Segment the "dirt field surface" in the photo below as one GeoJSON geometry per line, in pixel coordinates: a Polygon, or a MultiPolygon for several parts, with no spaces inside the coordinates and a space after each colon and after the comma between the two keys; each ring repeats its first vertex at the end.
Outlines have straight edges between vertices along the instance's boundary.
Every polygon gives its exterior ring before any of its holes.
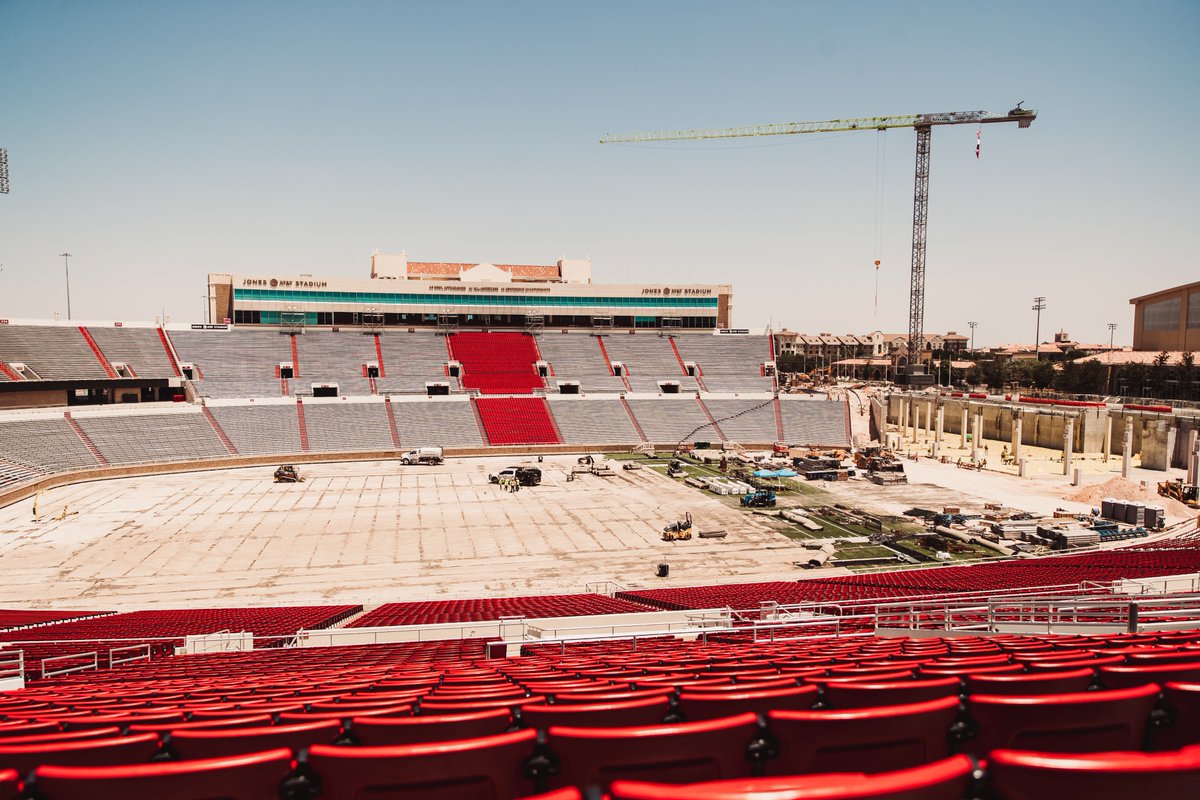
{"type": "Polygon", "coordinates": [[[546,457],[543,486],[508,493],[488,483],[487,475],[517,461],[507,458],[453,459],[438,467],[369,462],[305,465],[303,484],[274,484],[270,467],[98,481],[44,492],[39,501],[40,522],[33,522],[32,500],[0,509],[0,604],[30,607],[114,608],[328,602],[368,602],[584,591],[589,580],[643,587],[814,577],[792,564],[803,556],[802,547],[752,516],[647,469],[565,480],[575,457],[546,457]],[[691,511],[698,530],[724,529],[727,538],[669,543],[660,541],[661,527],[691,511]],[[653,577],[658,562],[670,563],[669,579],[653,577]]]}

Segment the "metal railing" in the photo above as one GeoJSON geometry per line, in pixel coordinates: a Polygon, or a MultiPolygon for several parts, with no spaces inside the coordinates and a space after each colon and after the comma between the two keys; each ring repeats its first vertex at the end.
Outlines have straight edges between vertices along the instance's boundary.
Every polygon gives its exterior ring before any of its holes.
{"type": "Polygon", "coordinates": [[[143,660],[149,661],[152,657],[150,644],[142,644],[109,649],[108,654],[108,662],[110,667],[114,667],[143,660]],[[124,653],[131,653],[126,657],[124,653]]]}
{"type": "Polygon", "coordinates": [[[85,671],[94,671],[99,669],[99,656],[97,651],[91,651],[43,658],[41,662],[41,678],[45,679],[85,671]],[[91,658],[89,663],[81,663],[52,670],[46,666],[52,663],[56,664],[60,662],[69,663],[91,658]]]}
{"type": "Polygon", "coordinates": [[[16,678],[23,678],[25,662],[23,650],[0,649],[0,680],[16,678]]]}

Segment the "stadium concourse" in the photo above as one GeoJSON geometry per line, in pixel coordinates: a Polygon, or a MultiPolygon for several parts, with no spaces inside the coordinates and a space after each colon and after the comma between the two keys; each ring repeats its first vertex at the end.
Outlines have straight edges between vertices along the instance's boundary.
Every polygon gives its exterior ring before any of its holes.
{"type": "Polygon", "coordinates": [[[132,326],[0,325],[0,377],[5,398],[41,392],[47,408],[0,411],[0,565],[0,798],[582,798],[891,798],[1200,797],[1200,534],[1189,524],[1131,546],[1072,555],[847,575],[821,569],[798,581],[796,545],[761,520],[648,470],[567,480],[577,453],[694,441],[850,446],[853,420],[847,402],[776,394],[770,337],[494,333],[198,331],[132,326]],[[513,460],[542,454],[543,486],[511,495],[490,487],[485,476],[513,460]],[[687,510],[727,537],[666,550],[657,529],[687,510]],[[454,457],[438,467],[397,466],[397,451],[439,445],[454,457]],[[294,457],[313,477],[302,484],[272,485],[263,466],[294,457]],[[654,588],[632,587],[666,551],[678,574],[654,588]],[[131,391],[140,402],[62,408],[69,398],[118,398],[131,391]]]}

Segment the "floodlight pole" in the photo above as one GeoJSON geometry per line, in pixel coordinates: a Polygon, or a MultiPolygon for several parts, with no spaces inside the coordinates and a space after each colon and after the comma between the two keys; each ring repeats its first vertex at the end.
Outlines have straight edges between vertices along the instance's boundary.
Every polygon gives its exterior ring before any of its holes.
{"type": "Polygon", "coordinates": [[[64,259],[64,267],[66,282],[66,293],[68,320],[72,319],[70,298],[69,275],[69,259],[74,255],[67,252],[60,254],[64,259]]]}
{"type": "Polygon", "coordinates": [[[1032,308],[1037,313],[1036,317],[1035,338],[1035,360],[1040,360],[1040,312],[1046,308],[1046,298],[1043,296],[1036,296],[1032,308]]]}
{"type": "Polygon", "coordinates": [[[975,350],[974,342],[975,338],[975,329],[978,325],[978,321],[969,321],[968,324],[971,330],[971,348],[972,354],[975,350]]]}

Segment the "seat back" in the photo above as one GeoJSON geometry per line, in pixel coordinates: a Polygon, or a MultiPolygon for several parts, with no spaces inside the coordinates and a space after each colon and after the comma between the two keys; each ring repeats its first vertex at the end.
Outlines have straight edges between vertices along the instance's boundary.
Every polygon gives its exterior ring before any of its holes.
{"type": "Polygon", "coordinates": [[[288,725],[215,729],[172,730],[168,744],[169,749],[183,760],[220,758],[278,748],[288,748],[294,751],[315,744],[333,744],[343,731],[341,723],[337,720],[316,720],[311,722],[288,725]]]}
{"type": "Polygon", "coordinates": [[[521,710],[521,720],[526,727],[545,729],[552,725],[582,727],[623,727],[661,724],[669,711],[670,703],[666,695],[623,702],[554,705],[538,704],[524,706],[521,710]]]}
{"type": "Polygon", "coordinates": [[[970,674],[963,678],[966,694],[1019,695],[1082,692],[1088,689],[1094,676],[1094,671],[1088,667],[1069,670],[1027,674],[970,674]]]}
{"type": "Polygon", "coordinates": [[[685,719],[692,721],[715,719],[748,712],[763,714],[778,709],[801,710],[811,709],[818,696],[817,686],[806,685],[779,689],[757,690],[752,689],[739,692],[709,692],[701,690],[686,690],[680,695],[679,708],[685,719]]]}
{"type": "Polygon", "coordinates": [[[147,762],[159,750],[159,737],[152,733],[127,736],[10,746],[0,745],[0,769],[13,768],[23,775],[42,765],[85,766],[101,766],[147,762]]]}
{"type": "Polygon", "coordinates": [[[826,773],[818,775],[760,778],[692,784],[684,786],[628,781],[615,781],[612,787],[611,800],[747,800],[751,798],[770,798],[774,800],[799,800],[812,797],[831,798],[838,797],[850,800],[958,800],[967,795],[973,776],[974,764],[969,758],[960,755],[903,770],[868,775],[859,773],[826,773]]]}
{"type": "Polygon", "coordinates": [[[1139,797],[1173,800],[1200,797],[1200,748],[1189,748],[1179,752],[1160,753],[1110,752],[1071,756],[1000,749],[992,751],[988,760],[987,773],[992,795],[999,800],[1033,800],[1038,798],[1083,797],[1089,800],[1126,800],[1139,797]]]}
{"type": "Polygon", "coordinates": [[[958,713],[958,697],[945,697],[919,703],[872,708],[820,711],[773,711],[768,714],[768,726],[779,742],[779,758],[766,761],[767,775],[793,775],[819,772],[864,771],[877,772],[900,769],[945,758],[949,755],[949,733],[958,713]]]}
{"type": "Polygon", "coordinates": [[[976,729],[976,737],[962,743],[960,749],[982,759],[993,749],[1008,748],[1072,753],[1141,749],[1151,711],[1159,691],[1158,685],[1149,685],[1109,691],[1026,696],[969,695],[966,704],[968,715],[976,729]]]}
{"type": "Polygon", "coordinates": [[[135,798],[217,798],[221,800],[268,800],[279,797],[281,784],[291,772],[292,753],[285,749],[276,749],[232,758],[103,767],[68,767],[46,766],[39,768],[35,775],[39,796],[47,800],[128,800],[135,798]]]}
{"type": "Polygon", "coordinates": [[[860,708],[917,703],[947,697],[957,697],[961,686],[959,679],[955,677],[882,682],[868,681],[846,683],[832,682],[825,685],[825,700],[834,709],[860,708]]]}
{"type": "Polygon", "coordinates": [[[551,787],[599,785],[606,788],[613,780],[649,778],[665,782],[688,782],[746,777],[750,775],[751,763],[748,757],[748,746],[759,734],[756,715],[747,713],[718,720],[638,727],[600,728],[550,727],[547,738],[548,747],[558,761],[559,773],[550,779],[551,787]]]}
{"type": "Polygon", "coordinates": [[[1200,683],[1200,659],[1194,662],[1161,665],[1115,666],[1103,666],[1098,671],[1098,680],[1104,688],[1116,689],[1142,685],[1150,683],[1164,684],[1168,682],[1179,682],[1200,683]]]}
{"type": "Polygon", "coordinates": [[[1165,706],[1171,717],[1170,725],[1155,728],[1151,734],[1151,749],[1156,751],[1171,750],[1191,745],[1200,745],[1200,682],[1195,683],[1168,683],[1163,688],[1165,706]]]}
{"type": "Polygon", "coordinates": [[[507,731],[513,720],[508,709],[502,708],[464,714],[408,717],[365,716],[354,718],[351,723],[351,734],[363,746],[392,746],[493,736],[507,731]]]}
{"type": "Polygon", "coordinates": [[[533,753],[537,731],[524,730],[489,737],[412,745],[373,747],[339,747],[315,745],[310,749],[308,763],[323,786],[322,800],[339,800],[378,795],[400,800],[505,800],[531,794],[533,783],[522,775],[524,763],[533,753]]]}

